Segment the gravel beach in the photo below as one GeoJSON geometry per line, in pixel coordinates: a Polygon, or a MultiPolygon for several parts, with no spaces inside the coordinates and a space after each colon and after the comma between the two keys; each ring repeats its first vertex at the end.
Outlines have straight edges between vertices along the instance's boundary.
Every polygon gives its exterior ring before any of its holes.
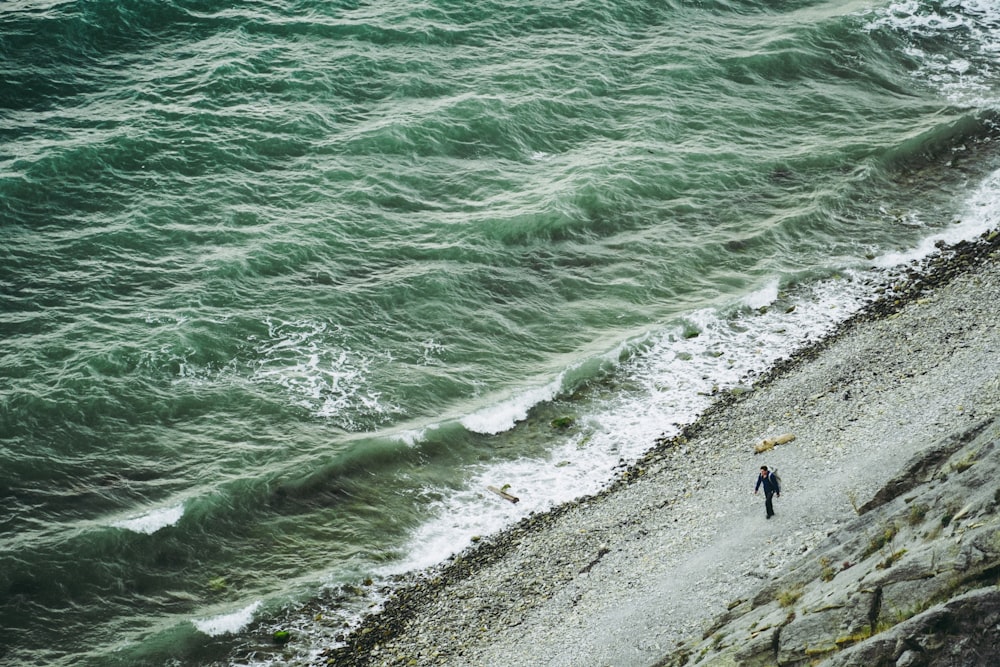
{"type": "Polygon", "coordinates": [[[659,444],[604,492],[529,518],[476,546],[397,593],[381,613],[370,618],[347,639],[347,645],[324,653],[318,664],[594,667],[650,666],[677,649],[679,643],[700,638],[708,624],[734,601],[747,597],[844,524],[914,454],[996,412],[1000,401],[1000,265],[996,234],[944,251],[887,291],[883,299],[848,322],[827,339],[777,367],[748,393],[723,399],[680,436],[659,444]],[[751,495],[759,466],[777,467],[784,485],[772,520],[765,520],[763,497],[751,495]],[[754,449],[763,439],[792,433],[794,439],[757,455],[754,449]]]}

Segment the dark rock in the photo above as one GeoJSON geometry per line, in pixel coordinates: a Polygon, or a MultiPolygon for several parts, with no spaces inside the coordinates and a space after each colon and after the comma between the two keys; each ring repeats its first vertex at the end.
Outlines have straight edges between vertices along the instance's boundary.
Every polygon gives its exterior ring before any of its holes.
{"type": "Polygon", "coordinates": [[[867,641],[844,651],[826,663],[830,667],[886,665],[899,665],[902,657],[907,655],[905,664],[922,665],[929,667],[984,667],[996,665],[1000,654],[1000,592],[993,587],[966,593],[929,609],[899,624],[880,635],[877,641],[867,641]]]}

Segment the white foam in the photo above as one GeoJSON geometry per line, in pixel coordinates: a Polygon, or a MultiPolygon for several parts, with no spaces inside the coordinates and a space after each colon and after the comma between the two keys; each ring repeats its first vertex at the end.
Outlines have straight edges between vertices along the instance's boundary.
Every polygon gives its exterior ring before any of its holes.
{"type": "Polygon", "coordinates": [[[971,229],[967,234],[971,232],[979,235],[1000,225],[1000,170],[997,170],[984,179],[969,198],[964,209],[964,217],[968,220],[968,224],[971,229]]]}
{"type": "Polygon", "coordinates": [[[920,63],[913,75],[936,85],[950,102],[960,105],[995,107],[1000,103],[994,87],[997,58],[1000,52],[1000,4],[989,0],[952,0],[942,3],[927,3],[914,0],[904,0],[868,12],[873,17],[864,28],[868,30],[888,29],[908,34],[919,42],[925,39],[931,42],[943,38],[961,41],[962,55],[947,55],[943,53],[931,53],[912,43],[905,52],[920,63]]]}
{"type": "Polygon", "coordinates": [[[439,429],[439,424],[428,424],[425,428],[419,429],[414,429],[404,430],[389,437],[410,447],[413,447],[426,440],[428,431],[439,429]]]}
{"type": "Polygon", "coordinates": [[[517,422],[526,419],[529,410],[535,405],[554,398],[562,388],[564,374],[560,374],[557,379],[544,386],[527,390],[495,405],[477,411],[461,419],[461,423],[467,430],[481,434],[494,435],[509,430],[514,427],[517,422]]]}
{"type": "Polygon", "coordinates": [[[896,266],[924,258],[934,253],[941,242],[950,245],[976,238],[986,232],[1000,226],[1000,170],[994,172],[982,181],[967,200],[959,216],[958,224],[953,224],[937,233],[925,238],[915,247],[909,250],[887,253],[875,259],[874,265],[884,268],[896,266]]]}
{"type": "Polygon", "coordinates": [[[263,602],[259,600],[243,608],[229,613],[202,619],[192,619],[193,625],[201,632],[213,637],[237,632],[244,628],[252,622],[254,614],[263,602]]]}
{"type": "Polygon", "coordinates": [[[337,419],[347,428],[355,428],[358,414],[383,414],[389,410],[381,404],[381,394],[371,389],[368,380],[371,370],[372,360],[335,343],[339,332],[324,322],[305,320],[282,322],[268,320],[269,338],[257,346],[259,361],[254,377],[255,381],[277,384],[287,390],[295,403],[319,417],[337,419]]]}
{"type": "Polygon", "coordinates": [[[744,297],[742,301],[748,307],[757,309],[768,306],[778,298],[779,290],[779,280],[775,278],[763,287],[752,292],[744,297]]]}
{"type": "Polygon", "coordinates": [[[112,526],[144,534],[152,534],[163,528],[174,525],[183,517],[184,509],[183,502],[169,507],[154,509],[140,515],[123,520],[114,522],[112,526]]]}
{"type": "MultiPolygon", "coordinates": [[[[565,441],[544,459],[521,459],[480,467],[475,473],[465,489],[447,495],[432,508],[435,518],[421,525],[411,537],[407,559],[387,567],[385,575],[429,567],[442,561],[473,543],[473,538],[492,534],[534,512],[543,512],[554,506],[599,489],[607,480],[618,458],[614,447],[594,446],[590,443],[583,452],[580,447],[580,437],[565,441]],[[512,503],[489,491],[488,486],[505,487],[505,491],[519,499],[517,503],[512,503]]],[[[587,440],[594,440],[591,432],[587,440]]]]}

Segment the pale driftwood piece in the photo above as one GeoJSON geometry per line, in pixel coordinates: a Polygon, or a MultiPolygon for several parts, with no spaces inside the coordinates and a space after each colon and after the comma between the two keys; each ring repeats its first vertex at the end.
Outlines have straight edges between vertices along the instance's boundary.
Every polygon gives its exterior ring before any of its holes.
{"type": "Polygon", "coordinates": [[[755,446],[754,451],[756,455],[772,449],[777,445],[782,445],[795,440],[796,436],[790,433],[786,433],[772,438],[765,439],[755,446]]]}
{"type": "Polygon", "coordinates": [[[502,498],[512,503],[516,503],[519,502],[519,498],[508,493],[494,486],[487,486],[488,490],[498,495],[502,498]]]}

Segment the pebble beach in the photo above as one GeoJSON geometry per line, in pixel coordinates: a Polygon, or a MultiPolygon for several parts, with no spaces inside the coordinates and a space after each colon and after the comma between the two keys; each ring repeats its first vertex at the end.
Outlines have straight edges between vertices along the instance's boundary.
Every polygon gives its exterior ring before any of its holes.
{"type": "Polygon", "coordinates": [[[980,240],[944,250],[891,286],[879,300],[820,343],[779,364],[748,393],[724,397],[679,436],[659,443],[604,491],[532,517],[474,546],[395,593],[381,612],[368,618],[343,644],[322,654],[320,665],[443,665],[646,666],[655,664],[687,642],[700,639],[713,618],[758,589],[848,520],[912,455],[996,412],[1000,399],[1000,328],[1000,265],[995,256],[996,233],[980,240]],[[762,495],[751,495],[759,466],[777,468],[784,484],[772,521],[765,518],[762,495]],[[764,440],[791,434],[794,439],[758,453],[764,440]]]}

